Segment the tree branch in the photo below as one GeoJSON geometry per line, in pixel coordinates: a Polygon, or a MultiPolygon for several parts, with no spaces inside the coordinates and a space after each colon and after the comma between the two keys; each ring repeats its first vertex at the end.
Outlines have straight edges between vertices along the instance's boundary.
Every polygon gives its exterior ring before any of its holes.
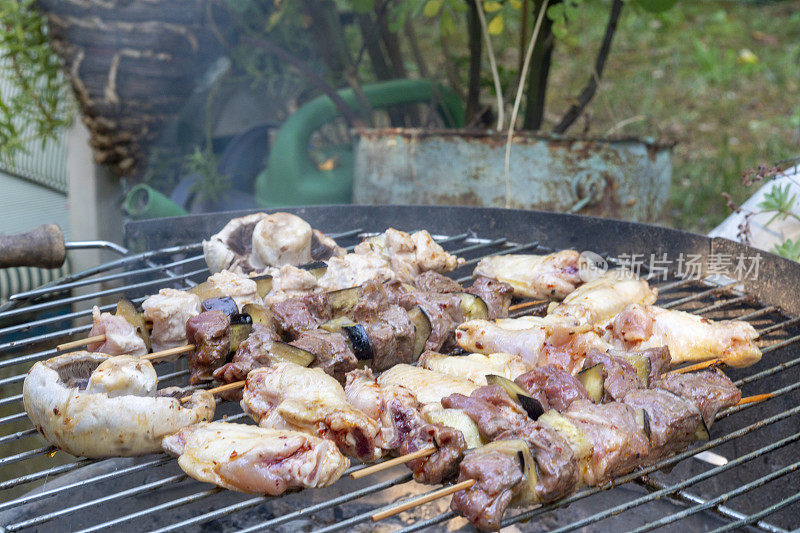
{"type": "Polygon", "coordinates": [[[594,71],[592,75],[578,97],[578,102],[569,109],[553,131],[560,134],[565,132],[575,121],[580,115],[594,96],[597,90],[599,81],[602,77],[605,65],[616,29],[619,18],[623,5],[623,0],[614,0],[601,47],[596,58],[594,71]]]}

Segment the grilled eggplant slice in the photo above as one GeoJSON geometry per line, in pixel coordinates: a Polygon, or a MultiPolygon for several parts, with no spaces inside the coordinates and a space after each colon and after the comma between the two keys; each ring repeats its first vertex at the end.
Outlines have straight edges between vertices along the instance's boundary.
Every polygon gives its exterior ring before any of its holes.
{"type": "Polygon", "coordinates": [[[320,328],[330,332],[336,332],[341,331],[343,327],[350,326],[355,326],[356,324],[351,320],[348,317],[342,316],[330,320],[320,325],[320,328]]]}
{"type": "Polygon", "coordinates": [[[486,375],[487,384],[492,385],[499,385],[506,391],[513,400],[520,404],[532,420],[537,420],[545,411],[543,407],[539,401],[531,397],[526,390],[516,383],[502,376],[493,374],[486,375]]]}
{"type": "Polygon", "coordinates": [[[633,366],[644,388],[648,387],[651,370],[651,359],[643,352],[636,352],[614,351],[609,353],[615,357],[619,357],[625,360],[633,366]]]}
{"type": "Polygon", "coordinates": [[[312,364],[316,358],[315,354],[302,349],[280,341],[273,341],[267,350],[267,357],[274,363],[285,362],[289,362],[306,367],[312,364]]]}
{"type": "Polygon", "coordinates": [[[359,324],[342,326],[341,328],[347,335],[350,340],[356,358],[361,361],[373,359],[374,354],[371,342],[364,327],[359,324]]]}
{"type": "Polygon", "coordinates": [[[272,329],[275,326],[276,320],[275,316],[269,308],[258,304],[248,303],[242,309],[242,313],[250,316],[253,323],[262,325],[272,329]]]}
{"type": "Polygon", "coordinates": [[[459,409],[434,409],[422,414],[428,423],[438,423],[445,426],[453,428],[461,432],[466,442],[469,449],[482,446],[483,442],[480,436],[477,424],[463,411],[459,409]]]}
{"type": "Polygon", "coordinates": [[[508,440],[500,440],[491,442],[483,446],[482,450],[487,450],[497,451],[512,456],[516,456],[520,464],[520,468],[525,476],[525,486],[516,492],[512,503],[516,505],[531,505],[541,503],[536,489],[538,482],[538,476],[537,467],[527,443],[520,439],[510,439],[508,440]]]}
{"type": "Polygon", "coordinates": [[[201,302],[213,298],[219,298],[227,296],[217,285],[210,281],[206,281],[195,286],[188,290],[187,292],[197,295],[201,302]]]}
{"type": "Polygon", "coordinates": [[[578,373],[576,377],[583,385],[589,394],[589,395],[596,404],[601,404],[604,394],[604,367],[602,363],[600,363],[578,373]]]}
{"type": "Polygon", "coordinates": [[[235,301],[229,296],[210,298],[203,301],[201,305],[202,311],[218,310],[223,312],[226,316],[231,317],[234,315],[240,313],[238,307],[235,301]]]}
{"type": "Polygon", "coordinates": [[[700,417],[700,421],[695,432],[695,440],[699,441],[702,440],[710,440],[710,431],[708,427],[702,417],[700,417]]]}
{"type": "Polygon", "coordinates": [[[360,286],[334,291],[327,293],[328,302],[332,309],[333,316],[339,316],[345,314],[353,308],[358,302],[360,298],[362,290],[360,286]]]}
{"type": "Polygon", "coordinates": [[[316,261],[299,267],[305,270],[312,274],[316,279],[320,279],[326,273],[327,269],[327,264],[323,261],[316,261]]]}
{"type": "Polygon", "coordinates": [[[642,408],[638,408],[640,409],[636,409],[636,421],[650,440],[651,434],[650,418],[647,411],[642,408]]]}
{"type": "Polygon", "coordinates": [[[538,421],[550,427],[558,432],[566,439],[579,461],[587,460],[591,458],[593,453],[593,445],[589,437],[582,431],[571,421],[560,413],[555,410],[551,409],[539,417],[538,421]]]}
{"type": "Polygon", "coordinates": [[[136,308],[132,302],[122,297],[117,303],[116,312],[116,316],[121,316],[134,327],[138,336],[143,340],[149,353],[151,350],[151,346],[149,332],[142,313],[138,312],[136,308]]]}
{"type": "Polygon", "coordinates": [[[482,298],[476,295],[474,295],[469,293],[461,292],[456,294],[461,300],[461,307],[466,321],[480,319],[484,320],[488,319],[489,315],[488,307],[482,298]]]}
{"type": "Polygon", "coordinates": [[[415,339],[413,355],[415,361],[417,360],[424,350],[428,339],[432,331],[432,327],[430,319],[426,314],[419,306],[414,306],[408,313],[409,318],[415,327],[415,339]]]}
{"type": "Polygon", "coordinates": [[[256,290],[259,296],[263,299],[271,292],[273,283],[273,277],[268,274],[263,274],[258,276],[252,277],[251,279],[256,282],[256,290]]]}
{"type": "Polygon", "coordinates": [[[237,313],[230,316],[231,328],[231,334],[230,343],[231,351],[236,351],[241,343],[245,341],[252,331],[253,327],[253,322],[251,316],[245,313],[237,313]]]}

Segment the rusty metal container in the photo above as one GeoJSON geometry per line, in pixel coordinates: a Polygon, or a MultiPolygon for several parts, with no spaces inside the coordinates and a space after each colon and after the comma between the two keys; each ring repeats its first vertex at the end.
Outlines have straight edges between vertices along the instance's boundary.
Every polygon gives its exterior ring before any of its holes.
{"type": "MultiPolygon", "coordinates": [[[[668,199],[671,176],[671,144],[631,138],[609,139],[563,137],[538,133],[520,132],[513,137],[510,155],[509,189],[509,207],[571,212],[637,221],[654,221],[659,218],[668,199]]],[[[506,193],[505,160],[506,134],[482,131],[388,128],[384,129],[359,129],[355,131],[356,144],[354,182],[354,202],[361,204],[419,204],[504,206],[506,193]]]]}

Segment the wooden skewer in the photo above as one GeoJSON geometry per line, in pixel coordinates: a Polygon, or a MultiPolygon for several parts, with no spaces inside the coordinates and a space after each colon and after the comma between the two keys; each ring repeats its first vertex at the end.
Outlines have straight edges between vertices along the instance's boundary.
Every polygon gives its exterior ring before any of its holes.
{"type": "Polygon", "coordinates": [[[702,362],[679,368],[668,371],[668,373],[673,373],[680,374],[690,372],[697,370],[701,370],[715,365],[724,363],[724,361],[720,359],[714,359],[712,360],[704,361],[702,362]]]}
{"type": "Polygon", "coordinates": [[[746,404],[759,402],[764,401],[773,397],[775,393],[765,393],[742,398],[736,405],[742,405],[746,404]]]}
{"type": "Polygon", "coordinates": [[[376,513],[371,516],[372,521],[376,522],[403,512],[417,506],[422,505],[457,492],[468,489],[476,483],[475,479],[470,479],[413,499],[403,503],[395,507],[376,513]]]}
{"type": "Polygon", "coordinates": [[[141,356],[141,358],[152,361],[158,359],[184,353],[189,352],[195,349],[197,347],[193,344],[187,344],[189,345],[180,346],[173,348],[151,353],[146,355],[141,356]]]}
{"type": "Polygon", "coordinates": [[[532,301],[524,302],[510,306],[508,311],[515,311],[542,304],[546,303],[550,300],[534,300],[532,301]]]}
{"type": "Polygon", "coordinates": [[[428,456],[434,453],[438,449],[432,446],[401,456],[385,461],[379,464],[373,465],[351,473],[350,476],[353,479],[358,479],[410,461],[416,459],[428,456]]]}
{"type": "MultiPolygon", "coordinates": [[[[233,390],[244,387],[246,383],[246,380],[239,381],[230,383],[213,388],[207,391],[214,395],[231,390],[233,390]]],[[[181,398],[181,403],[187,402],[191,397],[192,395],[181,398]]]]}
{"type": "Polygon", "coordinates": [[[90,337],[73,341],[58,345],[56,347],[58,351],[63,351],[87,345],[92,343],[99,342],[105,342],[106,338],[105,333],[100,335],[90,336],[90,337]]]}

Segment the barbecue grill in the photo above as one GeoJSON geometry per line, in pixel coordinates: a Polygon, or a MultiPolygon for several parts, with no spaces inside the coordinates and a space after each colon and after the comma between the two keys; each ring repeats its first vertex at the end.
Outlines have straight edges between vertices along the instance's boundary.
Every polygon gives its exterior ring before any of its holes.
{"type": "MultiPolygon", "coordinates": [[[[642,259],[695,257],[702,274],[699,279],[682,279],[674,267],[650,283],[659,288],[659,305],[690,311],[714,319],[737,318],[751,322],[761,335],[762,360],[750,368],[725,370],[747,396],[771,391],[775,396],[765,402],[738,406],[720,413],[710,441],[601,487],[585,488],[557,504],[509,511],[503,524],[526,530],[671,530],[681,527],[693,531],[757,530],[779,532],[795,528],[800,520],[800,354],[800,265],[761,251],[757,275],[738,280],[723,276],[706,276],[719,271],[719,257],[757,257],[758,251],[740,244],[652,226],[563,214],[483,208],[379,206],[337,206],[288,209],[351,248],[366,234],[381,232],[389,226],[408,231],[427,228],[447,250],[468,259],[452,276],[464,283],[478,260],[490,254],[539,253],[566,248],[594,251],[612,262],[638,253],[642,259]],[[717,466],[692,458],[701,451],[710,451],[729,460],[717,466]]],[[[128,252],[115,260],[15,297],[0,309],[0,427],[0,523],[4,531],[37,530],[222,530],[226,531],[387,529],[407,531],[472,528],[448,510],[449,498],[416,509],[374,526],[368,516],[405,498],[437,489],[412,482],[410,472],[401,466],[354,482],[346,476],[332,486],[273,498],[243,495],[197,482],[183,474],[175,460],[165,455],[103,460],[76,459],[52,447],[35,432],[23,409],[20,391],[27,370],[36,361],[56,355],[54,345],[86,335],[91,326],[91,304],[110,310],[121,294],[137,302],[162,287],[186,288],[207,278],[200,240],[219,230],[236,212],[129,223],[124,230],[128,252]]],[[[188,375],[184,361],[157,365],[163,386],[187,383],[188,375]]],[[[236,404],[220,404],[217,417],[245,421],[236,404]]]]}

